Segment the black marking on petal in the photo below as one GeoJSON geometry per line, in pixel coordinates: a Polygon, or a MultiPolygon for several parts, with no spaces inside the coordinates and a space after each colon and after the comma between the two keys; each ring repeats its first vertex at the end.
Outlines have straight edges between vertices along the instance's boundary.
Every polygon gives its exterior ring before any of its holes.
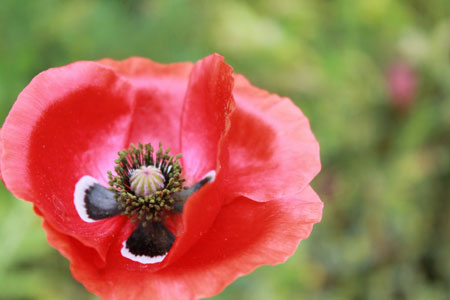
{"type": "Polygon", "coordinates": [[[161,262],[165,257],[174,243],[175,237],[164,225],[159,222],[148,222],[145,227],[141,223],[138,227],[124,243],[121,252],[123,256],[132,260],[145,264],[161,262]]]}
{"type": "Polygon", "coordinates": [[[120,212],[118,205],[114,197],[115,193],[111,191],[99,184],[94,184],[91,188],[86,191],[86,195],[85,199],[87,211],[88,215],[93,219],[97,220],[101,219],[115,216],[121,213],[120,212]]]}
{"type": "Polygon", "coordinates": [[[121,212],[115,199],[115,194],[103,186],[99,184],[95,178],[88,176],[84,176],[76,184],[74,196],[74,202],[78,213],[83,220],[87,222],[93,222],[102,219],[119,215],[121,212]]]}
{"type": "Polygon", "coordinates": [[[215,179],[216,173],[214,170],[209,172],[203,177],[203,179],[194,185],[188,188],[176,193],[172,195],[173,198],[177,200],[177,201],[174,205],[174,211],[178,213],[182,213],[185,202],[190,196],[201,188],[206,184],[214,181],[215,179]]]}

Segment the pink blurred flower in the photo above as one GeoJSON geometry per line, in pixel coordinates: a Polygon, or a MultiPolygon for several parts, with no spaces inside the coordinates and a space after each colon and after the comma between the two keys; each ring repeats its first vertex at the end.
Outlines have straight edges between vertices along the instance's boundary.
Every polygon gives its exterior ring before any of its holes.
{"type": "Polygon", "coordinates": [[[391,103],[396,109],[405,110],[409,108],[412,104],[416,94],[417,86],[417,77],[415,72],[411,66],[405,63],[401,62],[396,62],[390,66],[388,71],[387,78],[387,84],[388,88],[389,96],[391,103]]]}

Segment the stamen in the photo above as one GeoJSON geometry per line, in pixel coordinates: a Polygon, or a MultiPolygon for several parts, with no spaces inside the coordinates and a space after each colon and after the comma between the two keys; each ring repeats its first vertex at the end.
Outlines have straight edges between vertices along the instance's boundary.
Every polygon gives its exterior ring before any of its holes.
{"type": "Polygon", "coordinates": [[[163,150],[161,143],[155,156],[153,147],[149,144],[144,145],[139,144],[137,148],[132,144],[128,150],[124,150],[118,153],[119,157],[116,161],[115,171],[117,175],[113,175],[112,172],[108,172],[109,182],[111,190],[115,192],[115,196],[123,215],[129,216],[134,222],[137,218],[144,227],[150,222],[157,222],[161,221],[168,216],[168,213],[174,210],[174,204],[179,200],[172,196],[181,190],[184,180],[181,175],[182,169],[178,161],[181,155],[173,156],[169,155],[170,149],[163,150]]]}

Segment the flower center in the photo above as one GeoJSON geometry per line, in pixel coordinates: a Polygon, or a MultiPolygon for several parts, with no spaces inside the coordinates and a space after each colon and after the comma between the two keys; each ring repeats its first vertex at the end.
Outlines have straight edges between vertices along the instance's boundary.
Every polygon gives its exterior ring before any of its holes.
{"type": "Polygon", "coordinates": [[[115,171],[116,175],[109,171],[108,173],[110,188],[115,194],[115,198],[118,203],[123,215],[130,217],[132,221],[139,220],[144,227],[149,222],[158,222],[163,220],[174,208],[174,204],[179,201],[177,197],[173,197],[173,194],[179,192],[182,188],[184,180],[181,175],[182,169],[178,161],[181,155],[173,156],[169,155],[170,149],[163,151],[162,145],[159,146],[159,150],[155,153],[154,149],[151,144],[144,145],[140,144],[137,148],[132,144],[129,149],[119,152],[119,157],[116,161],[115,171]]]}
{"type": "Polygon", "coordinates": [[[132,171],[130,179],[130,188],[137,196],[141,196],[145,197],[153,194],[164,187],[165,178],[161,170],[153,166],[143,166],[138,169],[132,171]]]}

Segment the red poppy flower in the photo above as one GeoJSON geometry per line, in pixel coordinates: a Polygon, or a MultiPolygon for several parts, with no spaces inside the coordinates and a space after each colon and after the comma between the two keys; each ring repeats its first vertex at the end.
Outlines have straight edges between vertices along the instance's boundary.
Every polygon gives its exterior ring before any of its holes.
{"type": "Polygon", "coordinates": [[[132,58],[122,61],[106,59],[96,62],[83,61],[45,71],[35,77],[19,96],[4,124],[1,134],[1,172],[5,184],[18,198],[32,202],[36,213],[44,218],[43,224],[49,243],[70,260],[72,274],[89,290],[105,299],[188,299],[215,295],[239,276],[249,273],[260,265],[281,263],[293,254],[299,242],[310,234],[313,224],[321,219],[322,203],[308,184],[320,169],[319,147],[302,112],[288,98],[281,98],[252,86],[243,76],[235,74],[219,55],[212,55],[196,63],[158,64],[143,58],[132,58]]]}

